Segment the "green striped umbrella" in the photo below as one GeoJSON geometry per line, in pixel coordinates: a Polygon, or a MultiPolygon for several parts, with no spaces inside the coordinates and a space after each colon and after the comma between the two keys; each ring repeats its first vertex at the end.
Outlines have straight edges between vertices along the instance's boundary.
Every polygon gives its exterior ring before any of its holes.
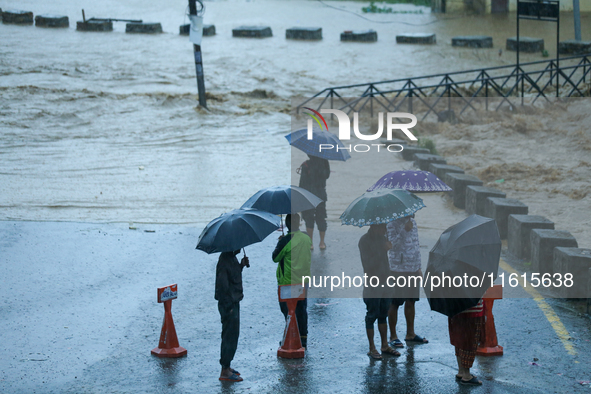
{"type": "Polygon", "coordinates": [[[404,217],[410,216],[425,206],[422,199],[411,193],[402,189],[378,189],[364,194],[353,201],[340,217],[342,224],[347,225],[352,225],[360,227],[376,224],[383,224],[404,217]]]}

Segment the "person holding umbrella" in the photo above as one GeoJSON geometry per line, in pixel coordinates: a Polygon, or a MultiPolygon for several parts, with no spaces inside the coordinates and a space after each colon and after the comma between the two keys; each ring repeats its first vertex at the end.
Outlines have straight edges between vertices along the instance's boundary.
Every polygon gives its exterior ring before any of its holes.
{"type": "Polygon", "coordinates": [[[240,322],[240,302],[243,298],[242,271],[245,266],[249,268],[249,262],[248,257],[244,256],[239,263],[236,257],[240,250],[229,252],[222,252],[219,257],[216,269],[215,294],[215,299],[218,300],[218,310],[220,314],[222,325],[221,355],[220,362],[222,368],[219,380],[238,382],[244,379],[240,377],[240,373],[230,367],[231,362],[236,352],[238,343],[240,322]]]}
{"type": "MultiPolygon", "coordinates": [[[[419,300],[420,288],[416,286],[411,288],[410,284],[409,277],[416,277],[422,275],[417,225],[413,216],[400,218],[388,224],[388,238],[394,247],[388,253],[390,266],[393,276],[397,277],[401,276],[406,278],[406,287],[395,287],[392,302],[389,312],[390,338],[390,346],[398,348],[405,347],[396,334],[396,329],[399,305],[405,304],[404,310],[407,326],[406,341],[422,344],[429,342],[414,332],[415,304],[419,300]]],[[[433,174],[427,171],[401,170],[387,173],[368,189],[368,192],[385,189],[401,189],[415,193],[431,193],[449,191],[453,190],[433,174]]]]}
{"type": "Polygon", "coordinates": [[[242,248],[262,240],[279,228],[280,220],[276,215],[255,209],[245,208],[230,211],[213,220],[205,227],[200,236],[196,248],[209,254],[221,251],[216,269],[215,298],[218,302],[218,310],[220,314],[222,326],[222,334],[220,363],[222,368],[219,380],[225,381],[238,382],[243,380],[238,371],[232,369],[230,365],[236,351],[239,337],[240,315],[239,303],[243,298],[242,271],[245,266],[249,268],[249,261],[245,254],[239,264],[236,256],[242,248]]]}
{"type": "Polygon", "coordinates": [[[430,252],[425,277],[425,290],[431,309],[448,316],[450,342],[455,348],[455,353],[458,365],[458,372],[455,377],[460,384],[476,386],[483,383],[470,373],[476,354],[477,347],[479,343],[484,316],[482,298],[489,286],[488,280],[476,283],[465,283],[461,286],[431,286],[427,278],[440,277],[445,274],[450,277],[463,277],[490,278],[493,282],[497,275],[502,246],[496,222],[492,219],[476,215],[471,216],[445,230],[430,252]]]}
{"type": "Polygon", "coordinates": [[[298,172],[301,176],[299,186],[307,190],[324,201],[314,209],[301,212],[306,225],[308,236],[313,239],[314,223],[317,225],[320,237],[319,249],[325,249],[326,245],[324,240],[327,227],[326,222],[326,207],[325,203],[327,199],[326,188],[326,181],[330,175],[330,166],[328,160],[346,161],[351,157],[338,136],[327,131],[328,126],[326,131],[315,128],[312,129],[312,138],[309,140],[309,132],[307,128],[294,131],[285,136],[290,145],[302,151],[308,155],[309,159],[298,168],[298,172]],[[331,146],[337,149],[321,149],[322,146],[331,146]]]}
{"type": "Polygon", "coordinates": [[[396,189],[382,188],[377,190],[369,191],[353,201],[340,217],[342,224],[361,227],[370,226],[369,231],[359,240],[359,246],[363,268],[367,277],[376,276],[381,280],[377,289],[364,288],[363,296],[367,311],[366,316],[366,328],[370,346],[369,356],[379,360],[381,356],[373,344],[373,323],[378,319],[378,327],[382,340],[382,352],[397,356],[401,355],[387,343],[387,328],[386,321],[391,300],[388,287],[385,287],[386,281],[390,273],[388,258],[388,252],[392,245],[385,236],[388,223],[399,220],[408,220],[407,216],[412,215],[425,206],[421,198],[403,189],[396,189]],[[389,294],[384,294],[385,290],[389,294]]]}
{"type": "MultiPolygon", "coordinates": [[[[302,284],[302,276],[311,276],[310,270],[311,264],[311,240],[308,235],[299,231],[300,217],[297,213],[286,215],[286,224],[288,228],[288,234],[280,238],[272,255],[273,261],[279,264],[276,272],[277,278],[277,282],[279,286],[283,285],[302,284]]],[[[295,311],[302,347],[307,348],[308,317],[307,312],[307,299],[298,300],[295,311]]],[[[288,315],[288,308],[286,302],[280,302],[280,308],[286,320],[288,315]]]]}

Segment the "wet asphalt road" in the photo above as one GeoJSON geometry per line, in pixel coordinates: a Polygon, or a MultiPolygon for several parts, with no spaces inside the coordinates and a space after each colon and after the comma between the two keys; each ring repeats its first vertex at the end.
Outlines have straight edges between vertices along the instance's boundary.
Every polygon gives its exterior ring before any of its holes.
{"type": "MultiPolygon", "coordinates": [[[[217,380],[221,324],[213,296],[216,255],[207,255],[194,249],[201,228],[182,226],[139,225],[135,231],[122,224],[104,224],[0,221],[1,320],[4,327],[0,349],[0,392],[75,393],[208,393],[212,392],[313,393],[462,393],[475,391],[485,393],[591,392],[591,387],[577,383],[591,380],[591,336],[589,319],[571,310],[571,303],[559,300],[547,300],[570,334],[576,355],[569,355],[541,310],[532,299],[506,299],[496,302],[494,307],[499,343],[506,349],[502,357],[477,358],[473,372],[485,382],[482,388],[463,387],[454,382],[456,364],[453,348],[449,343],[446,317],[431,311],[425,298],[417,304],[417,332],[430,340],[429,344],[404,347],[401,357],[375,361],[368,359],[364,325],[365,306],[360,298],[318,298],[309,300],[309,345],[305,359],[285,360],[277,358],[276,351],[284,327],[276,297],[274,266],[269,257],[277,238],[275,233],[261,243],[247,248],[252,267],[244,272],[245,297],[241,304],[241,338],[233,365],[246,379],[240,383],[222,383],[217,380]],[[173,302],[172,310],[180,344],[188,349],[188,357],[164,360],[151,356],[150,350],[157,346],[164,308],[156,303],[156,287],[176,282],[179,286],[179,298],[173,302]]],[[[315,272],[337,268],[341,262],[359,259],[353,251],[364,230],[331,224],[327,236],[328,250],[313,252],[315,272]]],[[[424,261],[438,230],[423,229],[421,241],[424,261]]],[[[403,335],[405,326],[401,312],[398,335],[403,335]]]]}

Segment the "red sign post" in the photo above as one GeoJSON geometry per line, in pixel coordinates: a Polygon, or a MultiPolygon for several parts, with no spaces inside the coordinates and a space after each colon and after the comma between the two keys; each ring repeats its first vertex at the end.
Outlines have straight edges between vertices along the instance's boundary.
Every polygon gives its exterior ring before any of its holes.
{"type": "Polygon", "coordinates": [[[278,297],[280,302],[286,302],[288,308],[288,312],[282,345],[277,352],[277,356],[284,358],[303,358],[305,355],[305,350],[302,346],[300,335],[297,323],[297,319],[295,315],[295,311],[298,301],[306,298],[306,288],[301,284],[295,285],[284,285],[278,286],[278,297]]]}
{"type": "Polygon", "coordinates": [[[171,312],[171,308],[172,300],[177,298],[178,292],[177,284],[167,286],[163,287],[157,289],[158,303],[164,303],[165,313],[161,333],[159,344],[157,348],[152,349],[151,353],[159,357],[168,358],[180,357],[187,355],[187,349],[180,347],[175,328],[171,312]]]}

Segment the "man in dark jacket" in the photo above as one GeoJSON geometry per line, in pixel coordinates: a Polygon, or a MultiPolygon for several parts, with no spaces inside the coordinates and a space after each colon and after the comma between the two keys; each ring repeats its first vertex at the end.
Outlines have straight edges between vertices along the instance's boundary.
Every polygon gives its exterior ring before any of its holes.
{"type": "Polygon", "coordinates": [[[330,166],[328,160],[314,156],[308,154],[309,160],[305,161],[300,168],[300,179],[299,186],[309,191],[318,197],[323,200],[316,208],[302,212],[302,217],[305,222],[307,234],[313,240],[314,222],[317,225],[320,237],[319,249],[325,249],[326,245],[324,240],[327,227],[326,217],[327,219],[326,206],[327,197],[326,188],[326,181],[330,175],[330,166]]]}
{"type": "Polygon", "coordinates": [[[238,344],[240,320],[239,303],[243,298],[242,273],[244,266],[249,267],[249,261],[245,255],[239,264],[236,256],[241,250],[237,250],[232,252],[224,252],[220,254],[216,270],[215,299],[218,300],[218,309],[221,317],[222,329],[221,354],[220,363],[222,368],[219,380],[223,380],[236,382],[244,380],[240,376],[239,372],[231,368],[230,365],[234,357],[238,344]]]}

